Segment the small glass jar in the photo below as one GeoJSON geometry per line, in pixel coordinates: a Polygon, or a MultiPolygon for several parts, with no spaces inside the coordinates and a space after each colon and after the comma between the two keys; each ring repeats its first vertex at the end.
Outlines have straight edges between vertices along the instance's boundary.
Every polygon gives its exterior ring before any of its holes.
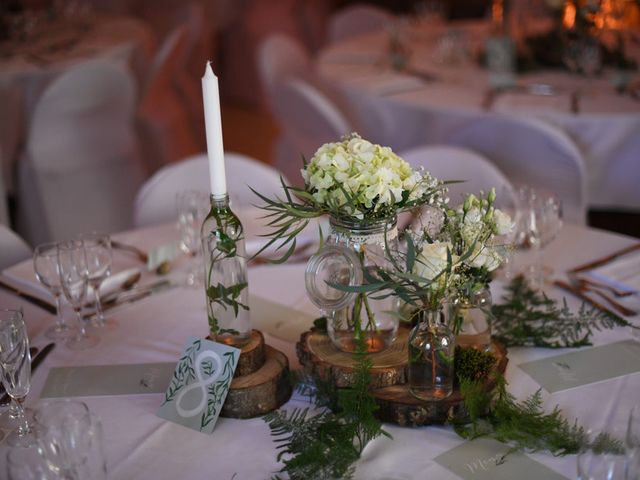
{"type": "Polygon", "coordinates": [[[399,323],[396,313],[399,309],[399,301],[394,295],[376,299],[382,292],[374,291],[363,293],[343,290],[332,287],[331,283],[346,286],[360,286],[367,283],[367,270],[388,266],[389,261],[386,255],[386,248],[396,251],[398,246],[396,220],[395,215],[393,218],[380,220],[373,222],[356,222],[330,218],[330,233],[322,249],[309,260],[306,270],[305,277],[307,292],[312,302],[321,309],[322,313],[327,319],[328,334],[333,344],[339,349],[346,352],[355,352],[361,335],[368,353],[379,352],[389,347],[396,337],[399,323]]]}
{"type": "Polygon", "coordinates": [[[488,352],[491,348],[491,317],[492,297],[489,288],[485,287],[470,294],[465,296],[460,296],[450,303],[450,315],[452,323],[452,329],[456,336],[456,343],[461,346],[466,347],[471,347],[488,352]]]}
{"type": "Polygon", "coordinates": [[[414,397],[426,401],[436,401],[448,398],[453,393],[454,372],[455,338],[450,329],[447,314],[450,310],[447,305],[433,310],[424,310],[418,313],[418,323],[410,332],[408,343],[408,371],[409,391],[414,397]]]}
{"type": "Polygon", "coordinates": [[[205,290],[210,337],[220,342],[240,347],[250,339],[251,328],[248,299],[247,265],[243,229],[241,222],[229,207],[228,195],[217,197],[211,196],[211,209],[202,225],[202,241],[204,256],[205,290]]]}

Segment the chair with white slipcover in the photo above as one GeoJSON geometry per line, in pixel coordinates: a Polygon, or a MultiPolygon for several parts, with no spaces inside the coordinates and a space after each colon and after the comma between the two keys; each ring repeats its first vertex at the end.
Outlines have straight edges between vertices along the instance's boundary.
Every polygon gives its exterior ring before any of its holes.
{"type": "Polygon", "coordinates": [[[572,140],[560,130],[544,122],[530,118],[524,119],[491,114],[486,114],[472,119],[452,133],[448,139],[447,143],[468,148],[483,155],[498,167],[513,184],[527,185],[553,193],[561,200],[564,219],[570,223],[585,224],[587,199],[585,167],[582,155],[572,140]]]}
{"type": "Polygon", "coordinates": [[[446,145],[428,145],[401,152],[399,156],[411,164],[414,168],[421,166],[438,179],[458,181],[461,183],[452,183],[447,185],[451,205],[457,205],[462,203],[467,194],[472,193],[477,196],[483,192],[488,193],[491,188],[495,188],[497,193],[506,191],[513,194],[513,188],[507,177],[493,164],[481,155],[465,148],[446,145]]]}
{"type": "Polygon", "coordinates": [[[264,91],[268,105],[273,109],[273,102],[272,98],[277,85],[289,78],[307,78],[312,67],[309,55],[306,49],[299,41],[288,35],[280,33],[275,33],[270,35],[261,42],[258,51],[257,65],[262,87],[264,91]]]}
{"type": "Polygon", "coordinates": [[[22,261],[31,257],[33,253],[31,249],[22,238],[21,238],[13,231],[5,225],[0,225],[0,271],[22,261]]]}
{"type": "Polygon", "coordinates": [[[322,144],[337,141],[343,136],[353,131],[353,127],[347,118],[328,96],[311,84],[301,79],[291,78],[277,85],[274,94],[274,112],[283,132],[280,142],[277,146],[275,165],[277,169],[283,172],[294,185],[300,185],[302,181],[300,174],[300,170],[302,166],[302,157],[309,159],[322,144]]]}
{"type": "Polygon", "coordinates": [[[189,48],[189,36],[187,27],[182,25],[175,28],[162,44],[155,56],[148,74],[137,112],[137,121],[145,159],[148,171],[152,172],[165,165],[195,153],[200,150],[191,128],[188,114],[184,107],[184,101],[176,91],[176,83],[185,67],[189,48]]]}
{"type": "MultiPolygon", "coordinates": [[[[155,173],[141,188],[136,197],[134,209],[134,223],[135,227],[171,222],[177,218],[176,195],[184,190],[210,191],[208,158],[206,154],[198,154],[171,165],[167,165],[155,173]]],[[[250,187],[267,196],[274,197],[283,194],[280,179],[281,174],[273,168],[253,158],[237,153],[225,152],[225,163],[227,186],[232,207],[249,207],[254,204],[262,204],[261,200],[251,191],[250,187]]]]}
{"type": "Polygon", "coordinates": [[[332,15],[329,21],[328,34],[328,42],[333,43],[346,39],[350,37],[381,29],[390,24],[394,21],[394,15],[384,9],[371,5],[361,4],[357,4],[344,8],[332,15]]]}
{"type": "Polygon", "coordinates": [[[18,232],[32,245],[48,241],[61,240],[82,232],[97,230],[108,232],[119,231],[131,227],[131,212],[135,193],[144,180],[144,168],[139,157],[133,123],[136,94],[135,83],[130,73],[104,60],[93,60],[77,66],[55,80],[45,91],[36,105],[26,147],[26,156],[19,161],[17,206],[18,212],[18,232]]]}

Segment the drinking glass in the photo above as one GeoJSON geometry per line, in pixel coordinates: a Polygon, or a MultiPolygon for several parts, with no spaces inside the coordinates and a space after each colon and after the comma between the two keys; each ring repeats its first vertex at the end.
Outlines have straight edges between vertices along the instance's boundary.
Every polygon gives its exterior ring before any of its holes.
{"type": "Polygon", "coordinates": [[[22,447],[33,445],[34,441],[31,428],[26,417],[23,404],[30,388],[31,366],[31,358],[29,350],[29,341],[21,310],[0,310],[0,369],[2,373],[2,383],[6,391],[17,406],[16,419],[19,426],[8,435],[6,442],[11,446],[22,447]]]}
{"type": "Polygon", "coordinates": [[[48,464],[49,468],[64,478],[83,479],[106,479],[106,464],[104,455],[102,426],[98,418],[90,412],[86,404],[80,401],[65,399],[44,401],[38,407],[34,417],[37,428],[38,443],[48,464]]]}
{"type": "Polygon", "coordinates": [[[209,211],[210,204],[208,195],[204,192],[191,190],[178,193],[176,197],[176,202],[178,213],[178,229],[180,233],[180,249],[189,256],[189,261],[187,269],[186,280],[186,285],[196,287],[202,284],[202,275],[203,269],[198,258],[201,256],[201,244],[200,235],[202,225],[209,211]]]}
{"type": "Polygon", "coordinates": [[[9,480],[56,480],[62,478],[56,472],[50,469],[44,457],[43,452],[39,446],[36,444],[26,448],[22,447],[10,449],[7,454],[7,474],[9,480]]]}
{"type": "Polygon", "coordinates": [[[621,440],[623,433],[619,428],[615,427],[599,431],[587,430],[586,435],[589,444],[583,447],[577,456],[577,476],[578,480],[629,480],[627,476],[627,467],[628,463],[624,444],[621,440]],[[609,435],[608,448],[602,448],[603,444],[599,439],[599,435],[606,433],[609,435]]]}
{"type": "Polygon", "coordinates": [[[640,480],[640,404],[636,404],[632,409],[629,416],[625,438],[625,442],[627,451],[627,457],[628,461],[627,468],[627,480],[640,480]]]}
{"type": "Polygon", "coordinates": [[[35,274],[37,279],[43,286],[47,288],[54,297],[56,308],[56,324],[48,328],[45,333],[46,337],[56,340],[64,339],[71,334],[71,329],[65,322],[61,310],[61,303],[62,289],[61,285],[57,259],[57,248],[56,243],[44,243],[35,248],[33,257],[35,274]]]}
{"type": "Polygon", "coordinates": [[[88,274],[88,283],[95,295],[95,305],[96,309],[95,320],[97,326],[102,327],[108,326],[113,328],[117,326],[117,322],[113,319],[106,320],[103,313],[100,292],[100,287],[104,280],[111,274],[112,260],[112,251],[110,236],[102,233],[93,232],[81,234],[78,238],[83,243],[86,255],[88,274]]]}
{"type": "Polygon", "coordinates": [[[95,346],[99,341],[98,337],[89,334],[86,329],[84,320],[81,313],[82,307],[87,294],[88,286],[88,270],[85,250],[82,241],[78,240],[70,240],[58,244],[58,259],[62,289],[66,298],[76,314],[79,328],[76,335],[66,340],[66,345],[73,350],[81,350],[95,346]]]}

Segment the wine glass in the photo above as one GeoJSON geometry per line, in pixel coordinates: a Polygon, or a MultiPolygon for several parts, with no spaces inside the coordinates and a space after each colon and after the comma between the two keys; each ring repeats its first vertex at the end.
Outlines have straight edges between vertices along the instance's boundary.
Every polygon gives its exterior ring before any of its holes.
{"type": "Polygon", "coordinates": [[[60,278],[57,259],[57,248],[56,243],[44,243],[35,248],[33,257],[35,274],[38,281],[49,290],[54,297],[56,308],[56,324],[48,328],[45,333],[46,337],[56,340],[64,339],[70,335],[70,327],[65,323],[63,315],[61,313],[61,304],[62,288],[60,282],[60,278]]]}
{"type": "Polygon", "coordinates": [[[631,411],[629,416],[625,438],[625,442],[627,450],[627,476],[628,480],[640,480],[640,403],[634,406],[631,411]]]}
{"type": "Polygon", "coordinates": [[[76,314],[79,328],[76,335],[66,340],[67,347],[73,350],[81,350],[95,346],[99,341],[98,337],[88,334],[85,327],[85,323],[81,313],[82,308],[88,289],[88,272],[86,255],[82,241],[76,240],[69,240],[58,244],[58,259],[61,283],[64,294],[76,314]]]}
{"type": "Polygon", "coordinates": [[[93,479],[106,479],[106,465],[104,453],[101,423],[97,417],[91,413],[84,402],[73,400],[66,399],[62,400],[48,400],[41,403],[38,407],[34,417],[37,428],[38,443],[50,468],[64,478],[93,479]]]}
{"type": "Polygon", "coordinates": [[[15,402],[17,409],[16,414],[18,426],[8,436],[6,440],[10,446],[21,447],[27,447],[34,444],[34,439],[31,428],[25,414],[23,403],[30,389],[31,365],[31,358],[29,350],[29,342],[22,312],[18,310],[0,310],[0,369],[2,373],[2,383],[6,391],[15,402]]]}
{"type": "Polygon", "coordinates": [[[187,269],[186,282],[187,286],[199,286],[202,282],[202,274],[203,270],[198,260],[199,254],[201,254],[201,227],[209,211],[209,197],[205,192],[191,190],[177,193],[176,202],[178,213],[178,229],[180,233],[180,248],[189,258],[189,264],[187,269]]]}
{"type": "Polygon", "coordinates": [[[586,431],[586,439],[589,441],[581,449],[577,456],[577,480],[632,480],[637,477],[630,477],[627,475],[628,469],[628,462],[624,444],[619,439],[621,438],[619,429],[615,428],[608,428],[600,433],[590,430],[586,431]],[[604,440],[603,434],[608,435],[608,441],[604,440]]]}
{"type": "Polygon", "coordinates": [[[86,255],[88,274],[88,282],[94,293],[96,310],[95,319],[96,324],[101,327],[108,326],[113,328],[117,326],[117,322],[113,319],[106,320],[103,313],[100,292],[100,287],[103,282],[111,273],[112,259],[112,251],[110,236],[102,233],[92,232],[82,234],[77,238],[83,242],[86,255]]]}
{"type": "Polygon", "coordinates": [[[52,480],[61,478],[54,471],[50,469],[43,455],[42,449],[36,444],[26,448],[20,447],[10,449],[7,454],[7,474],[9,480],[52,480]]]}

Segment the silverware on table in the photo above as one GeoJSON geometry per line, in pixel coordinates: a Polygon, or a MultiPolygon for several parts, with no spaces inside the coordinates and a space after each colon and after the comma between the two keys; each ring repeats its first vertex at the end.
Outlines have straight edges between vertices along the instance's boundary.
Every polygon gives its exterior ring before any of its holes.
{"type": "MultiPolygon", "coordinates": [[[[638,313],[625,307],[615,302],[614,303],[619,307],[623,307],[620,309],[616,308],[612,302],[611,304],[611,299],[605,298],[602,299],[607,300],[611,308],[595,300],[586,293],[601,293],[577,287],[573,285],[560,280],[554,280],[554,285],[573,294],[585,302],[606,313],[616,315],[620,314],[628,316],[632,316],[638,313]],[[611,311],[615,309],[618,313],[611,311]]],[[[602,294],[598,295],[602,297],[602,294]]]]}

